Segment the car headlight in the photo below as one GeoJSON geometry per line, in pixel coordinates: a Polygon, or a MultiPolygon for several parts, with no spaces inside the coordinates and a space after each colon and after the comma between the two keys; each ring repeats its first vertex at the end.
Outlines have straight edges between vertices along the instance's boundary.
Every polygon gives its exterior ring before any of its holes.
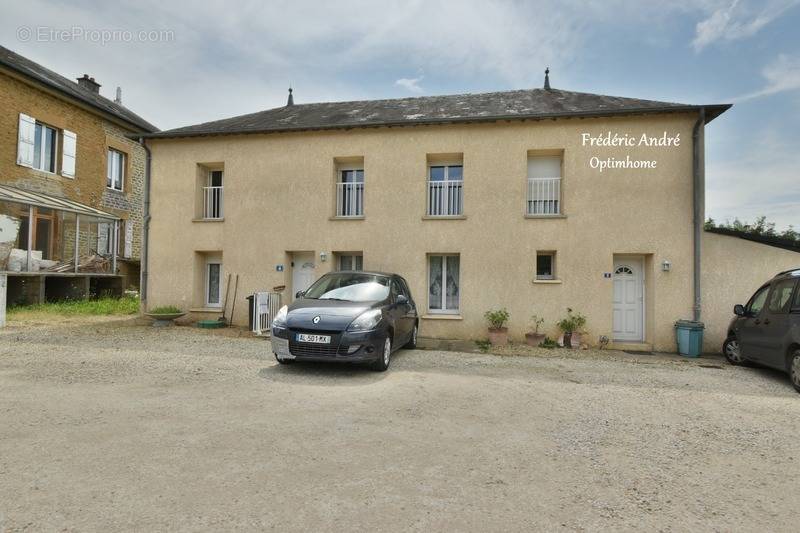
{"type": "Polygon", "coordinates": [[[379,324],[382,318],[382,313],[380,309],[372,309],[374,310],[369,310],[363,313],[351,322],[347,329],[349,331],[365,331],[373,329],[379,324]]]}
{"type": "Polygon", "coordinates": [[[272,324],[273,327],[286,327],[286,321],[288,313],[288,306],[284,304],[280,309],[274,318],[272,324]]]}

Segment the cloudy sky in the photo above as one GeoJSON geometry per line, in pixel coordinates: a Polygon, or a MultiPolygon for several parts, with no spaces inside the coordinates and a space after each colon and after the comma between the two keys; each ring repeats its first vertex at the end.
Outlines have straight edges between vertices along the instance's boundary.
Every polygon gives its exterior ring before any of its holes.
{"type": "Polygon", "coordinates": [[[541,86],[544,66],[550,66],[554,88],[698,104],[733,102],[736,106],[707,128],[707,214],[719,220],[767,215],[781,227],[800,225],[800,0],[674,0],[670,2],[541,0],[537,2],[478,0],[345,1],[225,2],[142,0],[134,2],[0,0],[0,44],[71,78],[88,72],[103,85],[102,94],[113,98],[115,86],[122,86],[124,104],[163,129],[206,121],[283,105],[288,84],[294,85],[296,103],[517,89],[541,86]],[[99,31],[130,31],[103,44],[99,31]],[[66,30],[70,37],[58,37],[51,30],[66,30]]]}

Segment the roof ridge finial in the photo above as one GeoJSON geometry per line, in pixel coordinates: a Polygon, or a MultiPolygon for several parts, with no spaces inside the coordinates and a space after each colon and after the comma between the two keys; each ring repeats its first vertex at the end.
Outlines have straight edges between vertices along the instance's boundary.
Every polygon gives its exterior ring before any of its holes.
{"type": "Polygon", "coordinates": [[[294,105],[293,94],[293,90],[290,83],[288,91],[289,93],[287,102],[287,106],[291,106],[294,105]]]}
{"type": "Polygon", "coordinates": [[[550,85],[549,76],[549,67],[546,67],[545,73],[544,88],[545,90],[549,90],[551,89],[550,85]]]}

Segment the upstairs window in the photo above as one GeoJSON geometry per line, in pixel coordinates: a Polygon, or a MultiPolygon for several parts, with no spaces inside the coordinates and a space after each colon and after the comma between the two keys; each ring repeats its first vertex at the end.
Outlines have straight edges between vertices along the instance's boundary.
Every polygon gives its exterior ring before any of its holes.
{"type": "Polygon", "coordinates": [[[444,164],[430,163],[428,169],[428,195],[427,216],[459,216],[463,214],[463,164],[444,164]]]}
{"type": "Polygon", "coordinates": [[[561,176],[562,160],[561,156],[528,156],[527,200],[526,215],[544,216],[561,214],[561,176]]]}
{"type": "MultiPolygon", "coordinates": [[[[38,121],[33,117],[20,113],[19,119],[17,161],[18,165],[51,173],[57,173],[57,159],[59,130],[38,121]]],[[[75,178],[75,165],[77,146],[77,135],[69,130],[62,130],[63,138],[61,173],[64,177],[75,178]]]]}
{"type": "Polygon", "coordinates": [[[355,168],[340,168],[338,172],[338,180],[336,186],[336,217],[362,217],[364,214],[364,168],[353,167],[355,168]]]}
{"type": "Polygon", "coordinates": [[[113,190],[122,191],[123,189],[126,160],[126,154],[114,149],[108,149],[107,164],[107,187],[113,190]]]}
{"type": "Polygon", "coordinates": [[[223,199],[224,191],[223,186],[224,174],[223,170],[211,170],[208,173],[206,186],[203,187],[203,219],[223,219],[223,199]]]}

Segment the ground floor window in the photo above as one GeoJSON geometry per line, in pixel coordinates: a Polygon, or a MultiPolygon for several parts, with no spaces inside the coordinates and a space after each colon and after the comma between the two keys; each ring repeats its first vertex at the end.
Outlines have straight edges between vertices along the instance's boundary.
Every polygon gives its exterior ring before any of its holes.
{"type": "Polygon", "coordinates": [[[541,280],[551,280],[555,279],[555,252],[550,251],[546,252],[538,252],[536,260],[536,279],[541,280]]]}
{"type": "Polygon", "coordinates": [[[221,306],[221,263],[217,262],[208,262],[206,265],[206,305],[212,307],[221,306]]]}
{"type": "Polygon", "coordinates": [[[363,270],[363,254],[340,254],[338,257],[338,263],[337,268],[341,271],[359,271],[363,270]]]}
{"type": "Polygon", "coordinates": [[[431,313],[448,313],[457,314],[460,309],[460,255],[428,255],[428,262],[428,308],[431,313]]]}

